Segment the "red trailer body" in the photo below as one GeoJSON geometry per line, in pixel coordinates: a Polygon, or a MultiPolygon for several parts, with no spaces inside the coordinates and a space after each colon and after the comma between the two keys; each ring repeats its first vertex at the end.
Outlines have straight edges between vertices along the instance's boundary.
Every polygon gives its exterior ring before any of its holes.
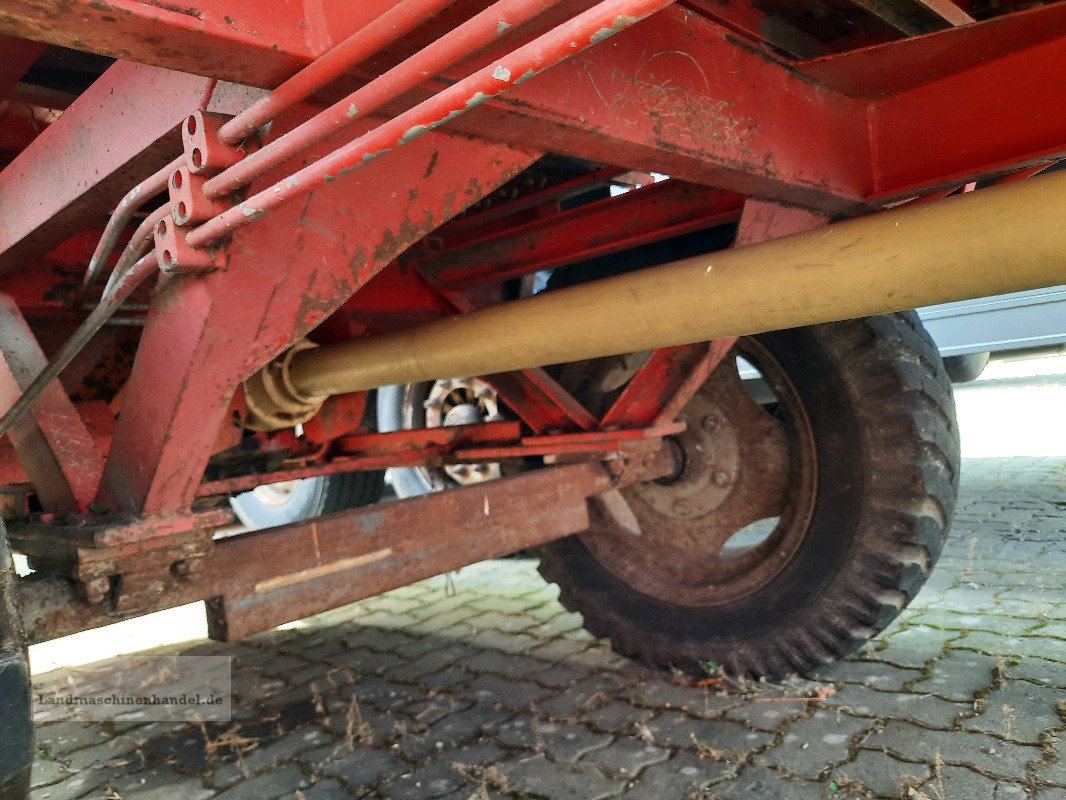
{"type": "MultiPolygon", "coordinates": [[[[549,542],[544,569],[589,621],[603,613],[566,582],[592,558],[613,591],[725,614],[801,565],[814,529],[848,529],[838,551],[863,538],[847,522],[819,522],[828,502],[848,503],[827,466],[830,417],[866,461],[848,468],[868,477],[864,498],[923,482],[906,504],[905,543],[870,545],[878,589],[855,594],[856,622],[845,631],[829,625],[772,650],[730,632],[723,662],[739,672],[774,674],[835,656],[889,622],[929,572],[950,519],[957,441],[943,366],[908,316],[844,324],[845,306],[789,318],[824,324],[785,342],[773,314],[695,342],[645,319],[605,318],[581,305],[599,350],[577,338],[535,353],[520,344],[566,317],[558,299],[588,297],[602,277],[605,309],[639,284],[609,277],[727,250],[738,265],[750,248],[782,237],[835,235],[842,220],[1021,202],[1018,188],[1066,154],[1065,4],[969,0],[679,0],[392,0],[285,3],[203,0],[191,8],[147,0],[0,1],[0,374],[0,483],[8,540],[35,570],[13,588],[31,642],[194,600],[208,600],[212,637],[235,638],[472,562],[549,542]],[[235,534],[229,498],[265,485],[318,479],[346,493],[283,525],[235,534]],[[406,470],[438,493],[378,504],[383,469],[406,470]],[[813,385],[835,386],[897,405],[824,412],[813,385]],[[721,553],[739,530],[774,519],[771,537],[728,559],[721,553]],[[737,355],[756,366],[773,399],[761,400],[737,379],[737,355]],[[497,367],[436,375],[433,357],[497,367]],[[384,383],[395,384],[397,424],[382,423],[384,383]],[[463,319],[467,347],[432,340],[463,319]],[[877,434],[862,427],[879,415],[888,429],[905,403],[909,421],[877,434]],[[395,342],[410,347],[411,358],[372,358],[395,342]],[[922,363],[925,377],[911,379],[901,362],[922,363]],[[883,388],[891,357],[900,389],[883,388]]],[[[1037,276],[955,268],[869,300],[870,311],[896,312],[919,298],[978,296],[1000,286],[1061,283],[1066,269],[1044,265],[1037,276]]],[[[589,624],[624,651],[658,664],[692,665],[687,651],[629,641],[624,609],[618,621],[589,624]]],[[[802,312],[833,279],[819,274],[795,301],[802,312]]],[[[826,597],[850,579],[805,575],[826,597]]],[[[785,244],[762,258],[791,258],[785,244]]]]}

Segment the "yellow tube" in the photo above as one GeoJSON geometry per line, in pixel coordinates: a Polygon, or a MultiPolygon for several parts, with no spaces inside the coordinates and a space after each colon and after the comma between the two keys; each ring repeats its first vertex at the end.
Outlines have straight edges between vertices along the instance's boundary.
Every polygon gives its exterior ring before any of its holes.
{"type": "Polygon", "coordinates": [[[290,360],[291,383],[308,396],[337,394],[393,384],[493,373],[864,316],[944,302],[1050,286],[1066,282],[1066,171],[927,203],[906,206],[751,246],[726,250],[439,320],[410,330],[299,352],[290,360]]]}

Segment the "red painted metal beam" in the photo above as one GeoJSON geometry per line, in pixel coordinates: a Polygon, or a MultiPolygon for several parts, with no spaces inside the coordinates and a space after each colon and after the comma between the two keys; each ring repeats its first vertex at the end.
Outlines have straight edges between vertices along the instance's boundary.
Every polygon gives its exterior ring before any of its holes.
{"type": "Polygon", "coordinates": [[[129,63],[115,64],[0,174],[0,204],[5,220],[0,230],[0,274],[24,267],[26,261],[47,251],[82,228],[106,217],[129,188],[173,159],[181,148],[176,126],[199,105],[211,83],[208,79],[129,63]]]}
{"type": "Polygon", "coordinates": [[[1000,56],[990,55],[999,49],[999,39],[994,37],[995,21],[942,32],[945,47],[966,49],[987,47],[987,59],[936,80],[917,85],[876,101],[870,115],[871,135],[877,144],[874,196],[878,202],[889,202],[938,188],[962,185],[974,181],[1002,176],[1021,167],[1053,161],[1066,157],[1066,83],[1046,77],[1059,74],[1066,63],[1066,7],[1060,4],[1048,8],[1053,14],[1019,13],[1013,25],[1025,23],[1029,37],[1044,38],[1043,24],[1056,24],[1059,36],[1000,56]],[[953,43],[948,37],[961,37],[953,43]]]}
{"type": "Polygon", "coordinates": [[[738,220],[744,197],[670,179],[619,196],[593,202],[502,231],[496,235],[415,262],[416,267],[433,283],[446,290],[458,290],[484,282],[497,282],[591,258],[624,251],[636,246],[738,220]]]}
{"type": "MultiPolygon", "coordinates": [[[[99,447],[67,395],[58,383],[52,383],[33,407],[10,431],[11,441],[44,509],[50,513],[67,514],[85,512],[95,495],[103,468],[103,460],[99,447]]],[[[13,300],[8,295],[0,295],[0,409],[6,411],[47,363],[45,356],[13,300]]]]}
{"type": "Polygon", "coordinates": [[[321,40],[309,26],[303,3],[264,3],[259,0],[202,0],[194,5],[130,0],[6,0],[0,13],[0,33],[181,71],[263,86],[276,85],[333,43],[321,40]]]}
{"type": "MultiPolygon", "coordinates": [[[[251,225],[234,235],[226,270],[202,276],[175,276],[164,284],[153,301],[105,471],[101,500],[114,508],[149,514],[183,509],[192,501],[235,386],[291,343],[318,325],[402,250],[530,164],[539,155],[435,133],[408,144],[406,158],[372,162],[347,178],[324,186],[308,195],[302,203],[287,205],[274,213],[270,224],[251,225]],[[396,195],[417,198],[409,203],[394,203],[396,195]]],[[[272,135],[279,135],[307,117],[294,115],[274,123],[272,135]]],[[[338,142],[326,142],[312,156],[321,155],[338,142]]],[[[262,185],[269,185],[280,176],[267,175],[262,185]]]]}
{"type": "MultiPolygon", "coordinates": [[[[662,171],[689,181],[829,211],[849,213],[948,181],[995,174],[1007,165],[1059,154],[1063,126],[1054,109],[1062,108],[1061,90],[1043,77],[1054,72],[1062,53],[1049,44],[1063,32],[1062,5],[1053,5],[801,65],[780,60],[684,8],[671,8],[570,62],[449,124],[474,135],[637,169],[662,171]],[[989,98],[1009,99],[1001,118],[989,106],[989,98]]],[[[70,42],[92,28],[84,49],[113,49],[79,13],[142,44],[127,54],[186,68],[271,86],[365,20],[385,4],[345,11],[332,4],[308,6],[305,29],[297,35],[288,5],[257,16],[256,35],[240,33],[252,2],[237,2],[233,26],[225,22],[222,0],[203,4],[198,18],[126,0],[113,3],[114,19],[103,22],[103,4],[81,0],[73,3],[6,3],[0,29],[70,42]],[[326,16],[331,22],[314,33],[307,32],[326,16]],[[286,44],[271,49],[287,31],[286,44]],[[186,46],[194,32],[197,45],[186,46]]],[[[421,89],[407,100],[426,97],[421,89]]]]}
{"type": "Polygon", "coordinates": [[[527,424],[535,433],[558,432],[573,430],[590,430],[596,427],[597,421],[594,416],[543,369],[538,368],[490,375],[483,377],[497,392],[508,408],[527,424]]]}
{"type": "Polygon", "coordinates": [[[684,9],[675,6],[511,91],[451,124],[458,130],[510,143],[524,142],[540,149],[642,170],[662,172],[677,178],[730,191],[846,213],[860,211],[871,188],[870,153],[864,104],[798,76],[787,63],[742,43],[728,31],[684,9]]]}
{"type": "Polygon", "coordinates": [[[11,91],[22,79],[44,49],[43,45],[23,39],[0,35],[0,51],[5,55],[0,64],[0,101],[6,99],[11,91]]]}

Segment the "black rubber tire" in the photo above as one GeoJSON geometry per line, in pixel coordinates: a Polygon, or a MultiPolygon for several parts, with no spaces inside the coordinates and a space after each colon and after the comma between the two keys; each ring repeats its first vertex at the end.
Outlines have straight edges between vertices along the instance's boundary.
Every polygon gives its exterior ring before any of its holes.
{"type": "Polygon", "coordinates": [[[712,661],[728,675],[773,678],[809,669],[847,655],[887,626],[922,587],[941,552],[954,508],[958,486],[959,444],[951,386],[938,351],[914,313],[879,316],[755,336],[788,374],[810,420],[816,454],[818,488],[807,536],[785,568],[760,589],[733,602],[699,607],[673,605],[639,592],[600,565],[577,535],[540,548],[541,574],[559,586],[562,605],[583,615],[586,628],[596,636],[609,638],[618,652],[655,666],[696,672],[712,661]]]}
{"type": "Polygon", "coordinates": [[[31,685],[26,651],[23,642],[22,629],[15,596],[16,577],[2,520],[0,523],[0,800],[24,800],[29,797],[30,775],[33,757],[33,732],[31,702],[31,685]]]}

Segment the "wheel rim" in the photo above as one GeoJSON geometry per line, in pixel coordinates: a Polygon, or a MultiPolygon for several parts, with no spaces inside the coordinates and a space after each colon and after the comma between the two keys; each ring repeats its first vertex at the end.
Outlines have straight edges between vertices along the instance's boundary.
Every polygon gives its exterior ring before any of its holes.
{"type": "Polygon", "coordinates": [[[581,540],[605,569],[643,593],[672,604],[706,606],[732,602],[758,591],[780,574],[805,540],[814,506],[817,473],[812,428],[794,386],[772,356],[753,339],[742,339],[735,350],[760,371],[775,401],[760,406],[740,378],[735,358],[726,359],[679,415],[688,426],[671,444],[681,455],[679,475],[667,479],[639,484],[602,496],[590,504],[591,526],[581,540]]]}
{"type": "MultiPolygon", "coordinates": [[[[490,422],[500,420],[498,395],[492,386],[479,378],[462,378],[409,385],[404,392],[402,413],[406,428],[429,428],[490,422]]],[[[470,485],[501,477],[501,466],[497,463],[447,465],[440,468],[416,468],[431,489],[440,489],[452,485],[470,485]]]]}
{"type": "Polygon", "coordinates": [[[256,487],[251,493],[263,504],[272,508],[278,508],[291,501],[299,485],[300,480],[290,480],[256,487]]]}

